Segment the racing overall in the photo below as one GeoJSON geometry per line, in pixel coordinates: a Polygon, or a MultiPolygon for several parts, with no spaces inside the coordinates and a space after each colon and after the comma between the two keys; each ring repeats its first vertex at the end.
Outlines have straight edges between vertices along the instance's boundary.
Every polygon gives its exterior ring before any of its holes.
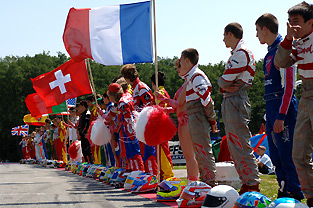
{"type": "Polygon", "coordinates": [[[188,123],[195,154],[199,169],[201,182],[202,181],[212,186],[217,185],[216,176],[216,170],[215,161],[212,149],[211,139],[210,137],[211,125],[216,124],[214,107],[214,103],[211,97],[211,84],[204,72],[199,69],[196,64],[188,73],[182,76],[187,81],[186,96],[186,110],[188,117],[188,123]]]}
{"type": "MultiPolygon", "coordinates": [[[[168,142],[164,142],[159,145],[160,147],[159,155],[160,161],[160,179],[161,181],[168,178],[173,177],[174,177],[172,160],[171,155],[169,148],[168,142]]],[[[170,97],[168,93],[165,89],[164,86],[159,86],[159,91],[161,94],[169,99],[170,97]]],[[[166,103],[155,98],[155,103],[162,107],[167,107],[167,103],[166,103]]],[[[157,146],[154,147],[157,148],[157,146]]]]}
{"type": "Polygon", "coordinates": [[[254,152],[250,144],[251,134],[248,125],[250,118],[250,102],[248,96],[248,90],[250,89],[255,73],[255,62],[252,53],[246,47],[242,39],[237,44],[236,48],[231,53],[231,55],[226,65],[226,68],[223,75],[218,80],[218,84],[222,91],[227,87],[234,83],[239,84],[239,90],[233,93],[227,92],[223,92],[222,113],[223,122],[224,122],[227,139],[228,147],[240,179],[244,185],[251,186],[259,185],[260,181],[258,174],[258,168],[255,157],[253,153],[254,152]]]}
{"type": "MultiPolygon", "coordinates": [[[[153,95],[151,89],[144,83],[140,81],[138,77],[137,78],[133,83],[132,87],[133,91],[133,95],[135,110],[139,112],[141,111],[143,107],[152,105],[153,103],[153,95]]],[[[144,142],[139,142],[140,147],[140,151],[142,156],[145,168],[145,172],[152,173],[150,174],[158,175],[158,171],[156,157],[156,151],[154,146],[150,146],[143,143],[144,142]]]]}
{"type": "Polygon", "coordinates": [[[293,137],[296,120],[298,105],[297,100],[294,94],[295,90],[295,69],[293,66],[287,69],[283,68],[280,69],[275,66],[274,59],[278,46],[282,39],[281,35],[278,35],[275,41],[268,48],[268,52],[264,59],[263,67],[265,76],[265,94],[264,98],[266,102],[266,131],[269,145],[270,157],[274,165],[278,183],[280,187],[280,191],[286,194],[289,193],[295,194],[303,197],[300,186],[300,184],[296,170],[292,158],[293,137]],[[279,133],[274,133],[273,128],[276,119],[280,120],[284,120],[284,130],[279,133]]]}
{"type": "Polygon", "coordinates": [[[144,165],[140,150],[139,142],[135,135],[134,124],[135,124],[134,117],[134,105],[132,96],[128,93],[123,93],[123,94],[118,103],[117,109],[119,113],[117,114],[118,126],[120,145],[121,153],[122,167],[126,169],[130,169],[134,171],[139,170],[144,171],[144,165]]]}
{"type": "Polygon", "coordinates": [[[312,161],[313,141],[313,69],[313,31],[309,35],[296,41],[292,48],[292,41],[285,38],[278,47],[278,49],[275,58],[275,64],[280,67],[288,68],[296,62],[298,62],[298,71],[302,81],[303,88],[299,105],[297,119],[294,136],[292,157],[297,171],[301,186],[301,189],[306,197],[307,198],[313,198],[313,165],[312,161]]]}

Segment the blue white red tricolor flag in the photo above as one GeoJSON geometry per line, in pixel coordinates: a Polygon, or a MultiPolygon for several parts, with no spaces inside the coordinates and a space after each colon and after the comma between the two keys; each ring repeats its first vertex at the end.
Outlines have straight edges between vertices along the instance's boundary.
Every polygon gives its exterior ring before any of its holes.
{"type": "Polygon", "coordinates": [[[74,61],[81,61],[87,58],[91,58],[97,62],[106,65],[120,65],[132,63],[137,63],[152,62],[152,46],[151,23],[151,16],[150,1],[149,1],[111,6],[106,6],[99,8],[89,9],[91,8],[79,9],[71,8],[68,14],[63,36],[63,39],[66,50],[74,61]]]}
{"type": "Polygon", "coordinates": [[[12,136],[16,135],[17,136],[26,136],[28,135],[28,131],[29,127],[28,125],[21,125],[23,126],[19,126],[12,128],[11,132],[12,136]]]}

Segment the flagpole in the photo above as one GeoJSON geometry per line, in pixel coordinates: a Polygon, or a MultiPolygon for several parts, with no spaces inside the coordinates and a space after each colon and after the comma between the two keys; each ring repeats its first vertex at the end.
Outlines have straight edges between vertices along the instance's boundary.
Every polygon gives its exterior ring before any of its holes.
{"type": "MultiPolygon", "coordinates": [[[[154,50],[155,68],[155,91],[159,90],[158,89],[158,67],[157,52],[156,35],[156,23],[155,6],[155,0],[152,0],[153,6],[153,14],[154,32],[154,50]]],[[[157,177],[158,179],[158,183],[160,183],[160,159],[159,155],[160,151],[160,145],[157,145],[157,151],[156,149],[157,157],[158,173],[157,177]]],[[[155,103],[158,105],[158,102],[155,103]]]]}
{"type": "Polygon", "coordinates": [[[87,58],[87,63],[89,70],[90,77],[93,90],[93,92],[95,99],[96,105],[98,105],[97,101],[96,92],[95,88],[92,74],[91,70],[90,61],[89,63],[89,58],[87,58]]]}

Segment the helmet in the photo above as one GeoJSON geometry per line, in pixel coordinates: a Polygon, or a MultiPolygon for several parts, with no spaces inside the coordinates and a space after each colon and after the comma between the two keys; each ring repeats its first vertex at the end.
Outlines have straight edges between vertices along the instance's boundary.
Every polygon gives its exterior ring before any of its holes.
{"type": "Polygon", "coordinates": [[[111,178],[113,173],[117,168],[118,167],[111,167],[108,169],[107,170],[104,176],[103,177],[103,182],[105,183],[109,183],[110,179],[111,178]]]}
{"type": "Polygon", "coordinates": [[[117,169],[113,172],[110,182],[110,184],[113,186],[115,186],[115,183],[117,179],[119,174],[123,171],[125,171],[125,169],[123,168],[119,168],[117,169]]]}
{"type": "Polygon", "coordinates": [[[160,190],[157,194],[157,201],[176,201],[179,197],[181,194],[181,193],[187,184],[186,182],[181,180],[181,179],[173,177],[167,179],[162,181],[158,186],[159,186],[160,190]]]}
{"type": "Polygon", "coordinates": [[[266,196],[258,192],[247,192],[243,194],[237,199],[237,200],[234,205],[233,208],[244,208],[249,207],[258,208],[262,208],[266,207],[271,203],[271,199],[270,199],[266,196]]]}
{"type": "Polygon", "coordinates": [[[232,187],[227,185],[218,185],[209,190],[202,205],[202,208],[232,208],[234,204],[239,197],[239,195],[237,191],[232,187]]]}
{"type": "Polygon", "coordinates": [[[156,176],[148,173],[141,175],[136,177],[132,184],[131,189],[132,192],[134,193],[141,192],[145,192],[152,191],[156,190],[156,189],[158,185],[158,181],[156,176]]]}
{"type": "Polygon", "coordinates": [[[203,182],[197,181],[195,181],[186,186],[181,195],[176,201],[178,203],[179,207],[201,207],[202,204],[208,191],[211,189],[211,186],[210,186],[203,182]]]}
{"type": "Polygon", "coordinates": [[[273,201],[268,207],[269,208],[308,208],[308,206],[293,198],[289,198],[285,197],[283,198],[279,198],[273,201]]]}
{"type": "Polygon", "coordinates": [[[98,167],[95,171],[95,173],[93,177],[95,179],[99,179],[100,174],[105,167],[103,167],[102,165],[98,167]]]}
{"type": "Polygon", "coordinates": [[[103,182],[105,174],[106,174],[106,171],[110,168],[106,166],[106,167],[103,168],[100,173],[98,178],[100,182],[103,182]]]}
{"type": "Polygon", "coordinates": [[[54,168],[54,161],[52,160],[47,160],[46,167],[53,168],[54,168]]]}
{"type": "Polygon", "coordinates": [[[125,183],[127,176],[133,171],[129,170],[123,170],[125,171],[121,171],[119,175],[118,175],[116,180],[114,184],[115,189],[116,188],[120,188],[124,187],[124,181],[125,183]]]}
{"type": "Polygon", "coordinates": [[[132,184],[135,179],[137,176],[145,174],[143,171],[132,171],[127,177],[125,182],[124,185],[124,189],[129,191],[130,189],[131,191],[132,184]]]}

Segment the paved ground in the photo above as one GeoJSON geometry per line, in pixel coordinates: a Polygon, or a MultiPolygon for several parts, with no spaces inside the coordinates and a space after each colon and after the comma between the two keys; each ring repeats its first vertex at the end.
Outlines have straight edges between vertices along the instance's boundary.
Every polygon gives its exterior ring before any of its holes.
{"type": "MultiPolygon", "coordinates": [[[[94,208],[101,207],[110,207],[114,208],[127,207],[171,207],[119,189],[114,189],[114,188],[94,180],[78,176],[71,173],[59,170],[47,168],[43,168],[37,165],[11,163],[9,164],[0,164],[0,207],[30,207],[34,208],[39,207],[78,207],[76,208],[85,207],[94,208]]],[[[175,170],[175,177],[186,177],[186,170],[175,170]]]]}

